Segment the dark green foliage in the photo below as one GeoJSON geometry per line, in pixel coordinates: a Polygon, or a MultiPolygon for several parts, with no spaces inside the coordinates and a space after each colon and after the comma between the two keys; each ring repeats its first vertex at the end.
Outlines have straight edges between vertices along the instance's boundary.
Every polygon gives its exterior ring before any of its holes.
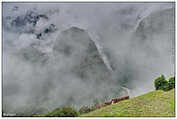
{"type": "Polygon", "coordinates": [[[171,77],[171,79],[170,77],[168,81],[169,83],[169,89],[171,89],[175,88],[175,77],[171,77]]]}
{"type": "Polygon", "coordinates": [[[155,78],[155,82],[154,82],[156,90],[161,90],[168,91],[169,89],[169,85],[167,79],[166,81],[164,75],[162,75],[156,79],[155,78]]]}
{"type": "Polygon", "coordinates": [[[155,82],[154,82],[156,90],[162,90],[167,91],[172,89],[175,88],[175,77],[173,77],[169,78],[168,82],[167,79],[166,81],[164,75],[162,75],[156,79],[155,78],[155,82]]]}
{"type": "Polygon", "coordinates": [[[87,106],[82,106],[79,111],[80,114],[84,114],[89,112],[93,110],[89,107],[87,106]]]}
{"type": "Polygon", "coordinates": [[[58,108],[51,112],[50,112],[43,116],[50,117],[77,117],[78,116],[78,112],[73,108],[69,107],[66,107],[62,108],[58,108]]]}

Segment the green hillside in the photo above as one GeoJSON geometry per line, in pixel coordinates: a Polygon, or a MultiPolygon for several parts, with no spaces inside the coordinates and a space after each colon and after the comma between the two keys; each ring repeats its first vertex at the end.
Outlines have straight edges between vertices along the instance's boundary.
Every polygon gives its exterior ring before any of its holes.
{"type": "Polygon", "coordinates": [[[174,89],[167,92],[161,91],[162,90],[155,91],[127,100],[111,105],[107,106],[89,113],[87,114],[82,115],[80,116],[89,117],[107,116],[116,117],[134,117],[138,116],[143,117],[155,117],[153,116],[160,117],[174,117],[175,115],[175,91],[174,89]]]}

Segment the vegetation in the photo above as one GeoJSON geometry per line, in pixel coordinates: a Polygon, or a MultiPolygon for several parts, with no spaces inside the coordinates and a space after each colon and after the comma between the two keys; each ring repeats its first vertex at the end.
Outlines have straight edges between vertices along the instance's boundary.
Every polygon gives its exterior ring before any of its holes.
{"type": "Polygon", "coordinates": [[[156,80],[155,78],[154,84],[156,89],[157,90],[131,99],[122,101],[118,103],[106,106],[96,110],[93,110],[94,106],[94,105],[99,104],[100,100],[96,99],[95,98],[93,107],[84,106],[79,109],[79,114],[74,108],[70,107],[58,108],[53,111],[43,115],[37,115],[41,112],[34,110],[29,111],[32,113],[28,113],[26,112],[17,114],[16,116],[32,116],[30,115],[42,117],[40,116],[47,117],[76,117],[80,116],[85,117],[108,117],[158,117],[174,117],[175,115],[175,98],[174,94],[175,82],[175,77],[172,77],[167,80],[166,80],[164,75],[159,76],[156,80]]]}
{"type": "Polygon", "coordinates": [[[155,80],[155,86],[156,90],[161,90],[168,91],[169,89],[169,85],[167,80],[166,80],[164,75],[162,75],[156,79],[155,80]]]}
{"type": "Polygon", "coordinates": [[[80,114],[84,114],[89,112],[93,110],[93,109],[87,106],[84,106],[80,108],[79,111],[80,114]]]}
{"type": "Polygon", "coordinates": [[[175,77],[171,77],[168,81],[166,80],[164,75],[162,75],[156,79],[155,80],[154,84],[156,89],[156,90],[160,90],[167,91],[173,89],[175,86],[175,77]]]}
{"type": "Polygon", "coordinates": [[[62,108],[58,108],[53,111],[48,113],[42,116],[49,117],[77,117],[78,116],[78,112],[73,108],[69,107],[66,107],[62,108]]]}
{"type": "Polygon", "coordinates": [[[104,116],[113,117],[153,117],[174,117],[175,115],[175,102],[174,89],[171,90],[166,92],[165,92],[161,90],[154,91],[144,95],[133,98],[114,104],[98,109],[87,114],[80,115],[83,117],[99,117],[101,116],[106,117],[104,116]]]}
{"type": "Polygon", "coordinates": [[[175,88],[175,77],[171,77],[171,79],[170,77],[168,81],[169,83],[169,89],[171,89],[175,88]]]}

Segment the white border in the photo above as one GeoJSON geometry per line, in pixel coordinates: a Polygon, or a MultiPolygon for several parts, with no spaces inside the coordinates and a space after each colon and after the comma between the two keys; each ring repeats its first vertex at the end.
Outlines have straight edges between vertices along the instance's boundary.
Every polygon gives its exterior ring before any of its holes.
{"type": "MultiPolygon", "coordinates": [[[[2,30],[1,32],[2,28],[2,2],[176,2],[176,0],[109,0],[111,1],[107,0],[50,0],[52,1],[48,0],[2,0],[0,6],[0,14],[1,18],[0,23],[0,34],[1,36],[0,41],[1,39],[0,46],[0,57],[1,55],[0,62],[1,62],[0,65],[1,69],[0,67],[0,76],[1,78],[0,85],[1,87],[2,85],[2,30]]],[[[177,32],[176,19],[177,14],[176,16],[177,11],[176,8],[176,3],[175,6],[175,61],[176,61],[177,57],[177,53],[176,51],[177,51],[176,47],[177,45],[176,36],[177,32]]],[[[165,117],[115,117],[118,118],[122,118],[126,119],[133,118],[131,119],[141,118],[150,119],[167,118],[165,117]]],[[[1,101],[0,106],[0,118],[2,118],[2,91],[2,87],[0,89],[0,96],[1,94],[0,103],[1,101]]],[[[94,119],[101,118],[105,118],[103,117],[76,117],[77,118],[84,118],[88,119],[90,118],[94,119]]],[[[4,118],[10,118],[17,119],[20,117],[3,117],[4,118]]],[[[175,74],[176,76],[176,71],[177,63],[175,62],[175,74]]],[[[48,117],[34,117],[37,119],[40,118],[50,118],[48,117]]],[[[175,99],[176,101],[176,96],[177,92],[175,88],[175,99]]],[[[33,117],[28,117],[28,119],[30,119],[35,118],[33,117]]],[[[73,118],[75,117],[68,117],[67,117],[68,119],[73,118]]],[[[176,107],[175,109],[176,113],[177,115],[177,109],[176,107]]],[[[106,117],[107,119],[111,119],[111,117],[106,117]]],[[[66,118],[64,117],[57,117],[60,118],[66,118]]],[[[57,118],[55,117],[49,117],[52,118],[57,118]]],[[[26,117],[21,117],[22,119],[26,117]]],[[[176,106],[177,107],[177,103],[176,104],[175,102],[176,106]]],[[[172,117],[170,118],[174,118],[176,117],[172,117]]]]}
{"type": "Polygon", "coordinates": [[[174,2],[177,0],[2,0],[2,2],[174,2]]]}

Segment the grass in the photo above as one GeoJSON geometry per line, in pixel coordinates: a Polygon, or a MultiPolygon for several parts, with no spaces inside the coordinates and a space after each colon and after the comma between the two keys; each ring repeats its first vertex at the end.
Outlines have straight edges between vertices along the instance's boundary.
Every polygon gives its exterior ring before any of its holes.
{"type": "Polygon", "coordinates": [[[80,116],[85,117],[175,117],[175,93],[173,88],[171,91],[165,92],[160,90],[151,92],[137,97],[114,104],[98,109],[87,114],[80,115],[80,116]]]}

